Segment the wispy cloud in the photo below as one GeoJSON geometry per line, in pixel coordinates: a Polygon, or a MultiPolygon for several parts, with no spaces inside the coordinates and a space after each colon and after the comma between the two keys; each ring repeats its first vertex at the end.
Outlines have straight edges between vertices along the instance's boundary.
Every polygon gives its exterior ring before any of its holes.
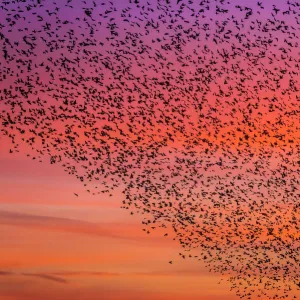
{"type": "Polygon", "coordinates": [[[116,223],[114,224],[108,224],[104,225],[86,221],[72,219],[59,217],[45,216],[21,213],[17,212],[4,211],[0,211],[0,225],[10,225],[17,226],[28,227],[40,230],[44,230],[59,231],[80,234],[91,235],[121,239],[126,239],[137,240],[136,232],[142,237],[141,230],[137,231],[136,226],[129,224],[122,224],[122,226],[116,223]]]}
{"type": "Polygon", "coordinates": [[[66,279],[59,277],[47,274],[33,273],[21,273],[21,275],[25,276],[41,278],[42,279],[48,280],[60,283],[68,283],[68,281],[66,279]]]}
{"type": "Polygon", "coordinates": [[[70,276],[89,277],[111,277],[122,276],[126,277],[133,276],[142,276],[157,277],[164,276],[162,277],[177,276],[183,276],[187,277],[192,276],[199,276],[197,277],[213,275],[212,273],[206,273],[208,272],[203,273],[203,271],[179,270],[173,270],[175,271],[167,272],[158,271],[148,272],[125,272],[121,273],[121,272],[100,272],[78,271],[64,271],[51,273],[52,275],[66,277],[70,276]]]}
{"type": "Polygon", "coordinates": [[[80,271],[62,271],[60,272],[50,273],[56,276],[67,276],[65,277],[71,276],[75,276],[73,277],[80,276],[86,276],[91,277],[89,276],[96,277],[113,277],[120,276],[124,275],[124,273],[112,272],[98,272],[80,271]]]}
{"type": "Polygon", "coordinates": [[[100,272],[94,271],[96,272],[86,271],[63,271],[57,272],[39,273],[25,272],[21,273],[4,271],[0,271],[0,276],[23,276],[49,280],[57,283],[61,283],[65,284],[69,282],[65,277],[120,277],[118,276],[125,277],[133,277],[131,276],[137,277],[141,276],[146,277],[153,277],[188,276],[186,277],[193,276],[203,276],[203,273],[195,271],[184,271],[162,272],[158,271],[154,272],[123,272],[125,273],[117,272],[100,272]]]}
{"type": "Polygon", "coordinates": [[[0,271],[0,276],[9,276],[14,274],[15,273],[4,271],[0,271]]]}
{"type": "Polygon", "coordinates": [[[34,277],[43,279],[53,281],[59,283],[68,283],[68,281],[67,280],[63,278],[52,274],[38,273],[29,273],[25,272],[21,273],[5,271],[0,271],[0,276],[20,276],[34,277]]]}

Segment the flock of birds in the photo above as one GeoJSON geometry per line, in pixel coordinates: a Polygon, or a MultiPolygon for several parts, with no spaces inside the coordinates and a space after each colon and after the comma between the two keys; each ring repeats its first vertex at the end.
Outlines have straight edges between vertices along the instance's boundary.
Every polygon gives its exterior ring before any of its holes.
{"type": "Polygon", "coordinates": [[[144,230],[149,233],[159,227],[170,229],[183,248],[181,257],[203,260],[210,270],[225,275],[238,297],[249,299],[256,297],[271,299],[295,298],[300,287],[299,248],[300,229],[299,178],[300,168],[299,67],[300,1],[185,0],[93,0],[9,0],[0,2],[0,134],[11,139],[11,153],[26,149],[32,158],[38,160],[48,157],[51,163],[59,163],[68,173],[78,177],[89,193],[112,196],[115,189],[121,189],[124,195],[122,207],[143,215],[144,230]]]}

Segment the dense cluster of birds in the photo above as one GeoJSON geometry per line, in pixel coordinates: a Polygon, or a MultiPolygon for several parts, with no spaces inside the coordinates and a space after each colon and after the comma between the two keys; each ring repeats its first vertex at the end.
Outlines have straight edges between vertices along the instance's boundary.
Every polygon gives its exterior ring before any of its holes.
{"type": "Polygon", "coordinates": [[[249,299],[256,296],[265,299],[296,298],[296,292],[300,287],[299,248],[300,229],[299,178],[300,168],[299,67],[300,1],[185,0],[103,0],[99,1],[83,0],[2,0],[0,6],[0,134],[11,138],[11,153],[27,148],[33,159],[41,160],[47,156],[51,163],[59,163],[68,173],[78,177],[92,194],[113,195],[114,189],[121,189],[124,195],[122,207],[144,215],[143,226],[148,233],[159,227],[170,229],[183,248],[182,258],[194,258],[205,262],[211,271],[224,274],[239,297],[249,299]]]}

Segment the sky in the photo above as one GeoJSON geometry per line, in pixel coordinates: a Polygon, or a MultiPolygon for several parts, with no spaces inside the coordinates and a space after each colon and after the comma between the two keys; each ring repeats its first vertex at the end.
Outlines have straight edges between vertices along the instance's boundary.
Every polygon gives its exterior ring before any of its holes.
{"type": "Polygon", "coordinates": [[[0,300],[47,299],[52,300],[65,299],[91,300],[96,299],[120,300],[131,299],[186,299],[190,300],[197,299],[209,300],[238,299],[230,290],[229,285],[224,281],[219,285],[221,277],[208,271],[201,262],[181,258],[178,254],[181,250],[177,243],[170,236],[164,237],[162,233],[154,232],[149,235],[142,231],[141,223],[142,219],[141,215],[132,215],[127,211],[120,208],[120,198],[104,196],[101,200],[89,195],[78,180],[67,174],[58,166],[31,160],[23,153],[9,154],[9,144],[5,138],[1,138],[0,159],[0,229],[1,235],[0,246],[1,250],[0,263],[0,300]],[[78,192],[78,197],[73,194],[78,192]],[[168,264],[171,259],[173,264],[168,264]]]}
{"type": "MultiPolygon", "coordinates": [[[[25,2],[4,4],[10,9],[0,9],[0,20],[2,51],[7,58],[1,67],[0,110],[0,185],[0,299],[9,300],[37,299],[120,300],[130,299],[201,300],[238,299],[220,274],[210,273],[202,261],[180,257],[179,252],[183,251],[170,228],[165,230],[157,228],[149,234],[143,230],[144,215],[120,207],[125,197],[121,192],[123,182],[114,193],[92,196],[75,176],[68,175],[60,164],[50,164],[48,160],[58,160],[57,154],[63,156],[64,163],[77,164],[77,174],[88,176],[100,166],[111,175],[103,185],[96,180],[87,187],[97,184],[104,189],[118,178],[118,172],[127,168],[136,185],[126,190],[127,199],[145,191],[144,195],[152,192],[143,178],[150,173],[153,186],[159,187],[162,169],[168,180],[160,190],[162,198],[170,200],[169,192],[178,175],[186,174],[187,181],[178,179],[180,188],[187,185],[180,200],[186,201],[191,190],[204,208],[214,203],[202,193],[200,198],[196,191],[218,192],[220,203],[226,192],[221,183],[233,182],[235,195],[257,210],[253,213],[245,208],[254,222],[261,217],[259,209],[286,201],[291,209],[297,189],[288,190],[285,184],[277,185],[276,180],[284,179],[291,189],[297,179],[297,147],[286,140],[300,141],[299,119],[294,110],[297,103],[298,46],[290,47],[290,57],[281,54],[288,43],[283,28],[275,33],[280,44],[268,48],[268,56],[264,51],[274,31],[262,30],[262,25],[269,17],[274,5],[283,11],[282,1],[264,2],[266,9],[260,8],[252,1],[232,0],[228,7],[235,9],[225,33],[219,27],[222,22],[227,22],[226,16],[212,9],[190,17],[192,10],[186,5],[181,16],[174,20],[180,1],[172,1],[172,14],[165,13],[163,4],[157,13],[153,2],[144,8],[138,1],[104,1],[95,8],[91,0],[85,9],[85,1],[64,2],[42,1],[44,6],[25,7],[25,2]],[[205,38],[207,19],[212,32],[220,30],[219,34],[231,34],[232,41],[216,42],[213,36],[205,38]],[[238,5],[255,5],[255,17],[261,22],[243,21],[249,9],[236,9],[238,5]],[[190,26],[189,19],[200,33],[200,39],[185,38],[191,31],[184,31],[190,26]],[[265,201],[263,192],[272,200],[259,208],[255,200],[265,201]],[[285,69],[292,62],[291,74],[278,78],[277,74],[288,74],[285,69]],[[78,149],[88,156],[87,160],[78,160],[78,149]],[[226,51],[235,52],[229,64],[226,60],[226,51]],[[192,149],[200,157],[198,162],[191,150],[187,155],[186,149],[192,149]],[[18,5],[22,6],[18,16],[14,10],[18,5]],[[159,147],[160,151],[152,152],[151,147],[159,147]],[[290,173],[278,173],[285,167],[290,173]],[[193,160],[198,169],[193,174],[193,160]],[[159,19],[160,31],[154,28],[159,19]],[[76,37],[72,35],[72,25],[76,30],[76,37]],[[266,182],[273,188],[261,187],[266,182]],[[237,184],[236,177],[241,174],[242,178],[237,184]],[[180,46],[184,49],[184,58],[180,52],[180,46]],[[191,180],[197,176],[203,182],[191,180]],[[166,152],[170,161],[163,160],[166,152]],[[179,163],[181,159],[191,164],[179,163]],[[175,32],[185,33],[176,37],[175,32]],[[44,158],[41,162],[37,152],[44,158]]],[[[224,220],[226,216],[225,210],[220,222],[227,225],[218,229],[212,242],[226,243],[226,232],[235,233],[224,220]]],[[[142,197],[136,201],[144,210],[151,202],[153,215],[156,198],[149,196],[145,204],[142,197]]],[[[238,203],[237,199],[232,200],[226,185],[228,216],[238,203]]],[[[279,236],[288,241],[298,236],[295,227],[279,236]]],[[[266,225],[270,220],[263,219],[261,242],[269,241],[266,225]]],[[[275,229],[291,221],[294,215],[278,212],[283,221],[275,229]]],[[[296,20],[285,14],[282,18],[291,26],[297,26],[296,20]]],[[[251,225],[241,222],[239,232],[251,232],[251,225]]],[[[175,204],[169,214],[178,217],[175,204]]],[[[220,207],[214,206],[208,213],[220,212],[220,207]]],[[[238,247],[248,242],[238,240],[238,247]]],[[[293,38],[290,33],[288,41],[293,44],[293,38]]]]}

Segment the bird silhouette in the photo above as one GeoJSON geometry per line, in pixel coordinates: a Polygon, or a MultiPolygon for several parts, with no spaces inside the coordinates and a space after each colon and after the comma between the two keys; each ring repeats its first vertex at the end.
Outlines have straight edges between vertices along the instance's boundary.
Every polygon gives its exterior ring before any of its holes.
{"type": "Polygon", "coordinates": [[[283,1],[275,5],[272,1],[249,2],[245,5],[238,0],[176,0],[140,1],[134,0],[116,1],[80,1],[64,0],[58,1],[33,0],[29,1],[2,1],[1,6],[0,40],[1,52],[0,77],[0,134],[10,139],[10,154],[29,149],[32,159],[59,165],[69,174],[78,178],[88,192],[97,195],[113,196],[116,189],[123,191],[121,207],[143,215],[142,227],[147,234],[159,227],[169,231],[163,235],[174,237],[183,248],[182,258],[204,261],[210,271],[226,276],[233,290],[241,298],[292,299],[299,288],[299,215],[300,132],[299,103],[299,3],[295,1],[283,1]]]}

